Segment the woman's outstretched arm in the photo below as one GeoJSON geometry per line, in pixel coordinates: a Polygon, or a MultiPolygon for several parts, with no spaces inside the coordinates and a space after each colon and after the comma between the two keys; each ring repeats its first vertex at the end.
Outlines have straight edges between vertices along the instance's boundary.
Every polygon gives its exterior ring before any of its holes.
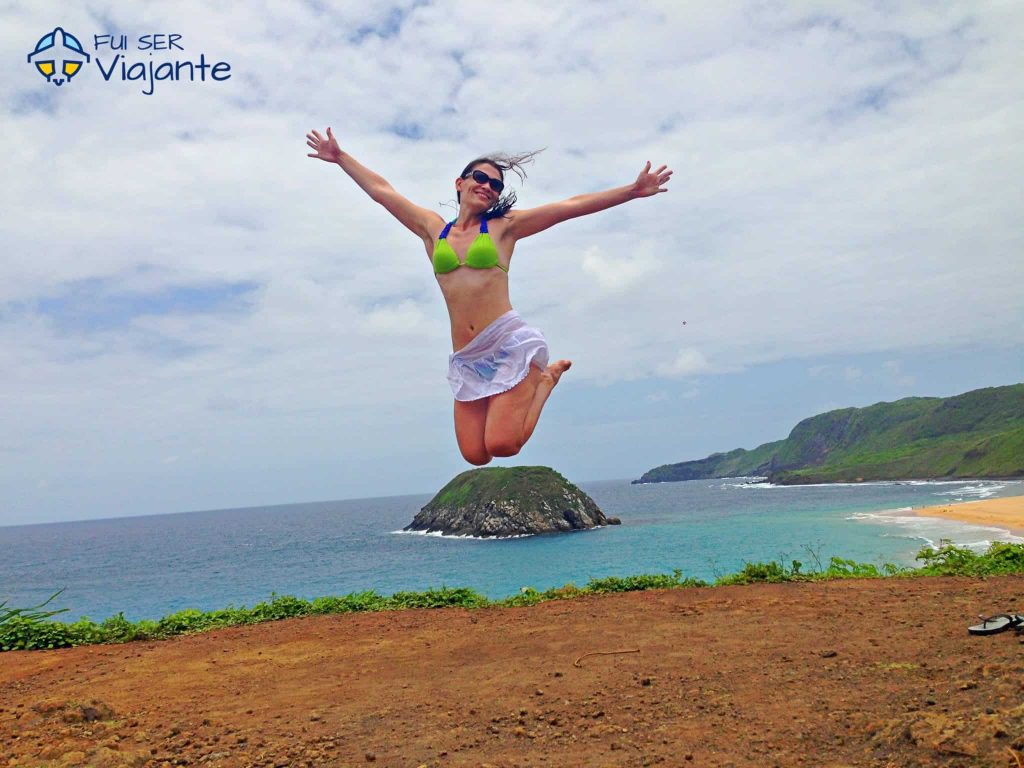
{"type": "Polygon", "coordinates": [[[412,232],[424,240],[432,240],[437,221],[441,221],[441,217],[434,212],[416,205],[397,192],[386,179],[361,164],[341,149],[329,126],[326,139],[316,129],[307,134],[307,143],[314,151],[306,156],[336,164],[350,176],[374,201],[379,203],[412,232]]]}
{"type": "Polygon", "coordinates": [[[638,198],[651,196],[668,190],[664,188],[673,173],[664,165],[655,171],[650,171],[651,163],[648,161],[634,183],[605,191],[575,196],[566,200],[520,211],[510,211],[508,215],[511,220],[507,231],[516,240],[538,233],[568,219],[594,213],[638,198]]]}

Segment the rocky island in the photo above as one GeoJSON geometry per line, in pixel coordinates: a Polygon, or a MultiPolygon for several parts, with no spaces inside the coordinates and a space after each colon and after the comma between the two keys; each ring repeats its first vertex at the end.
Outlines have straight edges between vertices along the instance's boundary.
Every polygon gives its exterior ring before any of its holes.
{"type": "Polygon", "coordinates": [[[593,500],[583,491],[549,467],[483,468],[463,472],[450,481],[415,517],[403,530],[492,538],[572,531],[619,524],[619,518],[607,518],[593,500]]]}

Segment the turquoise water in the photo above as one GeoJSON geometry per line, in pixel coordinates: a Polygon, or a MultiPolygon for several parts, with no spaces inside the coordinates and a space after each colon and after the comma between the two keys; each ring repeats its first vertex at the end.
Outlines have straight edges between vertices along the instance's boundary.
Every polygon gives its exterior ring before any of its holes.
{"type": "Polygon", "coordinates": [[[251,604],[269,598],[272,592],[309,598],[372,589],[384,594],[443,586],[468,586],[492,598],[508,596],[527,586],[544,589],[572,582],[581,585],[595,577],[674,571],[706,579],[740,569],[746,560],[797,559],[808,565],[836,556],[868,562],[910,564],[922,545],[945,538],[981,548],[994,539],[1022,541],[1008,532],[906,514],[906,508],[998,496],[1024,494],[1023,482],[897,483],[780,487],[739,479],[633,486],[627,480],[580,483],[607,515],[620,517],[623,525],[578,533],[486,541],[397,533],[430,498],[429,494],[0,528],[0,598],[20,607],[39,601],[63,587],[56,606],[70,608],[63,621],[85,616],[98,620],[122,611],[128,619],[156,618],[184,608],[210,609],[251,604]]]}

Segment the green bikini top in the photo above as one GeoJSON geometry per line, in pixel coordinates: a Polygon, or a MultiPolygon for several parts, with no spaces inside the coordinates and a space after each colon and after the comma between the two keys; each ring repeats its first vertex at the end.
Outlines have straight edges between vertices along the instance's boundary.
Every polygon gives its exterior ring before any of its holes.
{"type": "Polygon", "coordinates": [[[454,221],[448,223],[440,234],[433,253],[433,265],[435,274],[442,274],[450,272],[463,265],[476,269],[486,269],[497,267],[507,273],[508,269],[500,264],[497,250],[488,233],[487,223],[486,219],[481,219],[480,232],[467,250],[465,262],[460,262],[456,253],[446,239],[454,221]]]}

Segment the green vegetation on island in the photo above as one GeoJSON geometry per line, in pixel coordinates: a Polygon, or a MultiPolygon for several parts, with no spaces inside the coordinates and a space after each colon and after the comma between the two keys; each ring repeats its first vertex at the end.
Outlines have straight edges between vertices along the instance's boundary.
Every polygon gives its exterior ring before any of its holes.
{"type": "Polygon", "coordinates": [[[976,390],[948,398],[912,397],[862,408],[845,408],[810,417],[798,423],[786,439],[764,444],[752,450],[739,449],[726,453],[717,453],[700,460],[658,466],[633,483],[667,482],[709,478],[759,476],[779,484],[795,484],[913,479],[1007,478],[1024,476],[1024,383],[976,390]]]}
{"type": "Polygon", "coordinates": [[[464,471],[455,477],[441,489],[428,505],[460,507],[479,499],[510,499],[527,494],[537,499],[559,494],[568,482],[561,474],[547,467],[533,466],[516,467],[490,467],[464,471]]]}
{"type": "Polygon", "coordinates": [[[670,588],[741,585],[757,583],[803,582],[853,578],[948,576],[978,577],[1024,573],[1024,544],[995,542],[982,554],[943,541],[937,549],[926,547],[916,555],[922,567],[908,568],[886,563],[881,566],[833,557],[823,568],[812,551],[813,568],[806,570],[800,561],[747,563],[740,572],[718,577],[713,584],[683,575],[678,569],[671,574],[644,574],[625,577],[592,578],[583,588],[571,584],[544,591],[524,587],[521,593],[501,600],[491,600],[471,589],[442,587],[421,592],[399,592],[387,597],[370,591],[310,600],[273,594],[271,600],[253,606],[212,611],[184,610],[160,619],[131,622],[120,613],[99,623],[84,617],[72,624],[45,620],[59,611],[39,612],[37,608],[3,610],[5,603],[0,603],[0,651],[65,648],[80,645],[164,639],[179,635],[303,616],[417,608],[463,607],[469,608],[528,606],[551,600],[566,599],[587,595],[670,588]]]}

